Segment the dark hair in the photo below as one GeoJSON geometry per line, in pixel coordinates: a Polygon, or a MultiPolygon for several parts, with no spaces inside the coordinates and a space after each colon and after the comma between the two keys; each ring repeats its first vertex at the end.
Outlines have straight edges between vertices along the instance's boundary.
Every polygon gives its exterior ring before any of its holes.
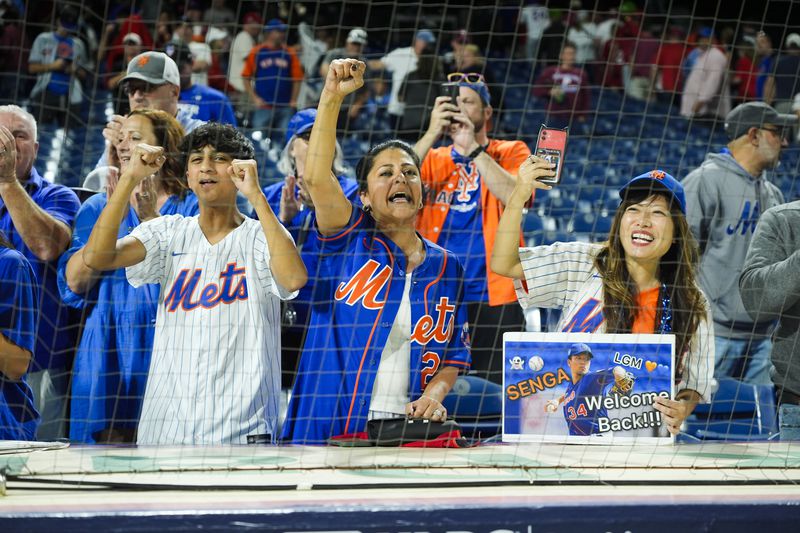
{"type": "Polygon", "coordinates": [[[162,110],[140,109],[129,112],[128,117],[140,115],[148,119],[151,123],[158,146],[164,148],[166,159],[160,173],[160,178],[165,191],[171,195],[183,196],[189,191],[182,161],[182,153],[180,148],[185,131],[176,118],[162,110]]]}
{"type": "Polygon", "coordinates": [[[421,164],[420,158],[416,153],[411,145],[399,139],[391,139],[373,146],[359,161],[356,168],[356,176],[359,187],[359,192],[364,192],[368,190],[367,177],[374,165],[375,160],[379,154],[388,149],[398,149],[403,151],[409,155],[418,169],[420,168],[421,164]]]}
{"type": "Polygon", "coordinates": [[[183,168],[187,169],[190,152],[202,150],[206,146],[211,146],[218,152],[225,153],[236,159],[254,159],[255,151],[252,142],[237,129],[228,124],[206,123],[185,136],[180,146],[183,168]]]}
{"type": "MultiPolygon", "coordinates": [[[[677,202],[671,202],[669,197],[662,193],[631,189],[615,213],[609,238],[595,260],[595,266],[602,277],[604,305],[603,311],[607,333],[630,333],[636,315],[638,290],[631,278],[626,266],[624,249],[620,237],[620,228],[623,215],[628,207],[639,203],[653,195],[663,196],[669,205],[674,229],[672,245],[661,259],[659,265],[659,281],[666,286],[672,309],[672,331],[676,337],[677,368],[681,368],[686,353],[701,321],[707,312],[703,297],[697,285],[695,273],[699,260],[699,247],[677,202]]],[[[656,320],[660,321],[662,310],[659,303],[656,320]]]]}

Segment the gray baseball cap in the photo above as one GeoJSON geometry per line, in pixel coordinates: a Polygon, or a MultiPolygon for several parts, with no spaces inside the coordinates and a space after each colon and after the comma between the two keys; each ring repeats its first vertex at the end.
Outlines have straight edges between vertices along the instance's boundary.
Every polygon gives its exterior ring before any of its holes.
{"type": "Polygon", "coordinates": [[[122,82],[133,79],[142,80],[155,85],[167,83],[180,86],[180,76],[178,68],[174,60],[164,53],[152,51],[148,51],[134,57],[129,63],[127,69],[127,73],[122,82]]]}
{"type": "Polygon", "coordinates": [[[763,102],[749,102],[739,105],[729,112],[725,119],[725,131],[730,139],[735,139],[746,134],[751,127],[760,128],[767,124],[783,127],[791,126],[797,123],[798,117],[792,114],[780,114],[775,109],[763,102]]]}

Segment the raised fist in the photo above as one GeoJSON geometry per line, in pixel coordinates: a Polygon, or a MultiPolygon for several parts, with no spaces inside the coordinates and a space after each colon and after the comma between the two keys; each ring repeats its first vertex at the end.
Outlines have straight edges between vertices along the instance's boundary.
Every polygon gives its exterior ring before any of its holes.
{"type": "Polygon", "coordinates": [[[355,59],[341,59],[332,61],[329,67],[325,82],[324,90],[332,94],[343,97],[359,89],[364,83],[364,74],[367,66],[362,62],[355,59]]]}

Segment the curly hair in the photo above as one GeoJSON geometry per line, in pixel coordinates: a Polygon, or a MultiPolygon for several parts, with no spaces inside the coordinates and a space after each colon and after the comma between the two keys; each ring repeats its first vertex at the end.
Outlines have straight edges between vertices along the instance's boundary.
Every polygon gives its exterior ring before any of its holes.
{"type": "MultiPolygon", "coordinates": [[[[674,243],[660,260],[658,278],[666,286],[671,303],[672,321],[672,331],[676,337],[676,350],[679,368],[701,320],[707,312],[704,298],[698,287],[695,274],[699,260],[699,248],[692,234],[685,217],[675,202],[671,202],[667,196],[654,193],[665,198],[669,205],[674,228],[674,243]]],[[[611,333],[630,333],[636,315],[638,290],[627,269],[620,233],[622,217],[628,207],[641,202],[653,194],[645,191],[631,192],[619,206],[613,219],[610,235],[595,260],[595,266],[602,277],[606,332],[611,333]]],[[[664,310],[659,307],[656,319],[658,324],[664,310]]]]}
{"type": "Polygon", "coordinates": [[[188,168],[188,159],[191,152],[202,150],[206,146],[210,146],[218,152],[225,153],[236,159],[255,159],[254,147],[251,141],[237,129],[227,124],[211,123],[206,123],[186,135],[180,145],[182,164],[184,171],[188,168]]]}
{"type": "Polygon", "coordinates": [[[167,193],[182,197],[186,195],[189,190],[188,185],[181,162],[180,145],[185,133],[183,128],[173,116],[161,110],[145,109],[139,109],[130,112],[127,117],[142,116],[148,119],[152,125],[157,145],[164,149],[166,160],[159,174],[162,185],[167,193]]]}

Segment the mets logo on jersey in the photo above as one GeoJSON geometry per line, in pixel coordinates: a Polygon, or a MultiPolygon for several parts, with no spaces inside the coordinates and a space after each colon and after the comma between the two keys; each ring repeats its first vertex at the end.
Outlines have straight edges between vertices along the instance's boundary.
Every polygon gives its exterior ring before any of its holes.
{"type": "Polygon", "coordinates": [[[461,202],[467,202],[471,200],[471,196],[470,193],[478,190],[479,186],[480,173],[478,172],[477,165],[473,163],[467,164],[458,163],[457,166],[459,173],[458,193],[457,200],[461,202]]]}
{"type": "Polygon", "coordinates": [[[445,343],[449,341],[452,335],[454,329],[455,313],[456,306],[450,303],[449,297],[441,297],[435,307],[436,314],[436,318],[428,314],[422,315],[413,328],[410,340],[421,345],[426,345],[432,341],[441,343],[445,343]]]}
{"type": "Polygon", "coordinates": [[[228,264],[220,274],[221,283],[209,283],[199,291],[199,296],[196,295],[199,283],[204,269],[196,269],[190,274],[188,269],[182,269],[175,279],[165,298],[164,304],[168,312],[174,312],[180,307],[186,311],[191,311],[199,307],[210,309],[221,303],[230,304],[238,300],[247,300],[248,296],[245,267],[238,268],[236,262],[228,264]]]}
{"type": "Polygon", "coordinates": [[[376,310],[381,308],[386,301],[377,299],[391,278],[393,270],[386,264],[378,271],[381,264],[370,258],[348,281],[340,283],[335,292],[335,299],[353,307],[360,302],[367,309],[376,310]]]}

